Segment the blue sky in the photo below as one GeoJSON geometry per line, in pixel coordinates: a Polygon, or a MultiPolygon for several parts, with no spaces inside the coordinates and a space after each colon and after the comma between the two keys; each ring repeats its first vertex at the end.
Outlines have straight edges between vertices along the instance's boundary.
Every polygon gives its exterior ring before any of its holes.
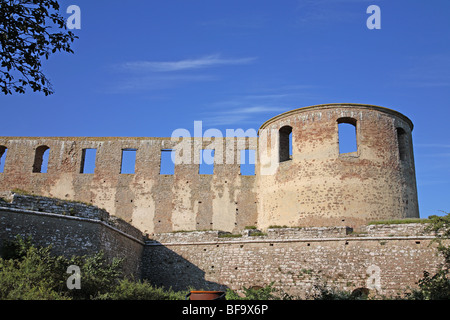
{"type": "Polygon", "coordinates": [[[344,102],[374,104],[398,110],[410,118],[415,125],[413,136],[421,217],[450,210],[450,136],[448,123],[450,118],[450,0],[382,0],[378,1],[352,0],[225,0],[166,0],[162,1],[114,0],[105,1],[65,0],[60,2],[64,15],[70,17],[64,10],[70,5],[78,5],[81,10],[81,29],[74,32],[81,38],[72,46],[76,54],[56,54],[43,65],[56,93],[49,97],[29,91],[24,95],[0,96],[2,115],[1,136],[169,136],[177,127],[192,130],[195,119],[203,121],[203,128],[257,129],[265,120],[287,110],[317,104],[344,102]],[[366,25],[368,5],[377,4],[381,10],[381,30],[369,30],[366,25]]]}

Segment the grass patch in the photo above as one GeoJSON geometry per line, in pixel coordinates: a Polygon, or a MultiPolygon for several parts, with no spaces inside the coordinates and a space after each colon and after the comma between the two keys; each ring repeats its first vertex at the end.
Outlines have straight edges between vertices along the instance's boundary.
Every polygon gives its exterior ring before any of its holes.
{"type": "Polygon", "coordinates": [[[404,224],[419,223],[423,224],[424,223],[431,223],[431,220],[429,219],[411,218],[409,219],[401,219],[387,220],[373,221],[368,223],[368,225],[372,225],[391,224],[404,224]]]}
{"type": "Polygon", "coordinates": [[[242,237],[242,234],[236,234],[226,233],[222,233],[224,234],[219,234],[218,238],[219,237],[220,238],[237,238],[242,237]]]}
{"type": "Polygon", "coordinates": [[[271,225],[267,228],[272,229],[281,229],[285,228],[294,229],[300,230],[301,229],[305,227],[297,226],[291,226],[281,225],[283,226],[279,225],[271,225]]]}
{"type": "Polygon", "coordinates": [[[15,188],[11,190],[12,193],[21,194],[19,195],[23,195],[36,196],[33,193],[17,188],[15,188]]]}
{"type": "Polygon", "coordinates": [[[252,232],[254,233],[250,233],[249,236],[266,236],[267,234],[263,232],[252,232]]]}

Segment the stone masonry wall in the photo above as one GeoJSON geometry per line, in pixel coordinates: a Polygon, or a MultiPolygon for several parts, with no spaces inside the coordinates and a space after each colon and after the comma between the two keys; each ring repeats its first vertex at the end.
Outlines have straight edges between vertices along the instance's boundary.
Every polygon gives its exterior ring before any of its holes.
{"type": "Polygon", "coordinates": [[[143,232],[148,234],[186,230],[203,230],[210,229],[234,231],[242,229],[248,225],[255,225],[257,220],[257,211],[254,175],[240,175],[240,150],[249,149],[256,150],[256,138],[241,138],[187,139],[188,145],[180,154],[184,153],[185,162],[176,165],[174,174],[160,174],[161,156],[163,150],[174,149],[180,141],[169,138],[119,137],[0,137],[0,149],[7,150],[4,166],[4,171],[0,173],[0,192],[21,189],[31,194],[93,204],[124,220],[143,232]],[[199,151],[208,148],[215,148],[214,161],[214,174],[199,174],[199,151]],[[94,173],[82,173],[83,149],[96,149],[95,168],[94,173]],[[35,156],[43,145],[49,148],[48,165],[47,172],[35,172],[35,156]],[[137,150],[133,173],[121,173],[122,155],[123,150],[137,150]]]}
{"type": "Polygon", "coordinates": [[[124,258],[125,272],[137,278],[147,279],[155,285],[170,287],[176,290],[186,290],[190,288],[211,290],[230,288],[237,291],[245,287],[263,286],[273,283],[275,287],[293,295],[305,298],[317,284],[323,283],[350,291],[360,288],[368,288],[374,293],[389,295],[404,293],[407,288],[416,286],[424,271],[435,272],[442,260],[437,254],[434,235],[424,231],[425,224],[369,225],[359,227],[357,231],[347,227],[270,228],[263,233],[254,229],[244,230],[236,234],[220,231],[199,231],[155,234],[150,241],[145,239],[139,231],[124,222],[117,224],[105,211],[92,208],[85,214],[81,211],[73,211],[72,215],[65,214],[70,207],[83,208],[86,204],[73,203],[42,197],[35,197],[40,206],[31,204],[33,196],[16,194],[3,194],[0,203],[0,248],[4,240],[12,240],[16,235],[31,236],[36,243],[42,245],[52,245],[54,252],[68,256],[90,254],[103,249],[108,258],[124,258]],[[101,213],[95,219],[93,212],[101,213]]]}
{"type": "Polygon", "coordinates": [[[91,255],[100,251],[104,252],[107,259],[118,258],[124,258],[124,272],[137,278],[141,277],[141,264],[144,242],[144,237],[137,229],[114,218],[110,219],[107,212],[96,207],[50,198],[16,194],[9,194],[9,197],[3,193],[0,199],[0,250],[4,241],[12,240],[18,235],[25,237],[31,237],[35,244],[45,246],[52,245],[52,251],[56,254],[60,254],[70,257],[74,255],[91,255]]]}
{"type": "Polygon", "coordinates": [[[215,137],[154,138],[150,137],[0,137],[0,158],[4,163],[4,170],[0,174],[0,192],[18,189],[37,195],[93,204],[124,220],[148,235],[174,231],[219,230],[236,233],[248,226],[256,226],[264,230],[274,225],[295,227],[304,226],[359,226],[370,221],[419,217],[412,136],[413,124],[407,117],[393,110],[377,106],[358,104],[328,104],[295,109],[269,119],[259,129],[258,134],[233,131],[232,138],[214,130],[215,137]],[[354,125],[356,151],[345,153],[340,152],[339,124],[354,125]],[[241,150],[254,150],[256,155],[254,175],[241,174],[241,150]],[[214,150],[214,167],[212,175],[200,173],[201,150],[214,150]],[[172,175],[160,171],[163,154],[168,150],[173,150],[176,157],[172,175]],[[95,168],[92,174],[84,171],[87,149],[95,149],[95,168]],[[134,171],[121,171],[125,152],[133,152],[135,156],[134,171]],[[47,170],[41,170],[44,152],[49,152],[47,170]]]}
{"type": "Polygon", "coordinates": [[[252,232],[243,232],[240,237],[225,237],[219,232],[192,232],[156,235],[145,247],[143,266],[143,276],[156,284],[179,289],[193,288],[209,290],[230,288],[238,291],[241,287],[264,286],[273,282],[275,287],[294,295],[304,297],[313,290],[314,285],[323,283],[350,291],[360,288],[369,288],[374,293],[386,295],[395,295],[416,286],[424,271],[434,272],[442,261],[435,249],[435,244],[431,243],[433,236],[424,232],[422,224],[367,226],[356,233],[347,227],[325,228],[290,228],[270,229],[262,236],[251,236],[252,232]]]}
{"type": "Polygon", "coordinates": [[[287,160],[279,163],[273,171],[269,170],[271,164],[264,166],[259,160],[258,165],[272,174],[257,175],[258,211],[258,227],[264,229],[272,225],[289,226],[350,226],[355,227],[372,221],[408,218],[419,218],[412,136],[413,125],[408,118],[392,110],[380,107],[363,105],[332,104],[302,108],[286,112],[267,121],[260,129],[260,145],[264,132],[276,133],[267,140],[268,148],[278,150],[283,144],[280,131],[292,128],[292,156],[287,160]],[[340,144],[345,144],[346,139],[339,134],[341,124],[349,125],[355,132],[355,136],[347,140],[355,145],[355,151],[341,153],[340,144]],[[398,138],[398,131],[404,132],[403,139],[398,138]]]}

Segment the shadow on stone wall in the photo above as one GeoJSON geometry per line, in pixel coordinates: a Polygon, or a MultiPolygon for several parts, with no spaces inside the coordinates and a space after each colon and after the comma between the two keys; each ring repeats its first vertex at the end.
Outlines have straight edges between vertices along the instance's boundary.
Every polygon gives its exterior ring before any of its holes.
{"type": "Polygon", "coordinates": [[[143,279],[147,280],[155,286],[162,286],[166,288],[171,288],[176,291],[201,290],[213,290],[224,291],[229,287],[215,282],[209,281],[205,278],[206,273],[201,269],[172,250],[158,242],[153,241],[145,245],[143,254],[142,273],[143,279]]]}

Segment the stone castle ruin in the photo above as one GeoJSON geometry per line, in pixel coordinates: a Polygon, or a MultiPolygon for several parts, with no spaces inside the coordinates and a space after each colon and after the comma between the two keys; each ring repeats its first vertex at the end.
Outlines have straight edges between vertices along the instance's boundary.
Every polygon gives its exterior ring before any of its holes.
{"type": "Polygon", "coordinates": [[[368,270],[375,268],[380,274],[380,290],[390,293],[407,285],[414,285],[426,269],[435,268],[439,262],[432,247],[425,246],[431,239],[420,225],[367,226],[370,221],[419,218],[412,138],[413,123],[407,117],[396,111],[378,106],[355,104],[329,104],[301,108],[278,115],[262,124],[256,137],[175,137],[165,138],[93,137],[0,137],[0,159],[5,162],[0,177],[0,192],[4,195],[0,205],[0,238],[10,238],[14,232],[28,232],[45,242],[67,243],[72,240],[73,251],[103,248],[128,258],[131,272],[158,284],[180,288],[196,286],[204,289],[268,284],[272,282],[290,292],[303,294],[312,284],[312,277],[319,272],[346,289],[367,288],[368,270]],[[355,148],[349,152],[342,151],[339,133],[343,125],[353,127],[355,148]],[[254,152],[256,160],[250,174],[242,172],[247,152],[254,152]],[[211,171],[205,175],[201,170],[203,150],[210,150],[211,171]],[[169,153],[173,154],[172,172],[162,172],[162,159],[169,153]],[[90,209],[68,209],[81,203],[95,206],[102,214],[87,215],[90,209]],[[124,169],[124,160],[130,153],[134,157],[129,172],[124,169]],[[93,169],[87,173],[86,166],[89,161],[93,169]],[[88,154],[95,154],[95,161],[88,158],[88,154]],[[73,203],[63,211],[64,203],[73,203]]]}

